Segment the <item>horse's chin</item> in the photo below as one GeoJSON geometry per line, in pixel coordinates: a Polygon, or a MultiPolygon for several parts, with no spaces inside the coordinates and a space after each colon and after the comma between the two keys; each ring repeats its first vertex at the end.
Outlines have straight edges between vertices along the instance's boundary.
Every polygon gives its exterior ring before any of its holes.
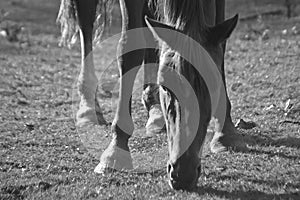
{"type": "Polygon", "coordinates": [[[184,182],[174,181],[169,179],[169,181],[168,182],[170,187],[174,190],[182,190],[191,191],[196,188],[197,184],[197,182],[198,178],[196,179],[191,182],[187,183],[188,182],[184,182]]]}
{"type": "Polygon", "coordinates": [[[168,183],[171,188],[175,190],[182,190],[191,191],[196,188],[198,180],[200,175],[201,169],[200,165],[197,169],[196,173],[193,180],[189,181],[182,181],[179,179],[176,181],[169,176],[169,178],[168,183]]]}

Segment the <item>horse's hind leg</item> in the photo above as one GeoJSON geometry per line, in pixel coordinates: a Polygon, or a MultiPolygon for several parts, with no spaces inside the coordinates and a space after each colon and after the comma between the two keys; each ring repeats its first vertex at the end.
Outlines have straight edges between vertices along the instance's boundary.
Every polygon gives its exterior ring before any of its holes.
{"type": "MultiPolygon", "coordinates": [[[[146,45],[148,47],[153,47],[145,49],[144,62],[144,84],[142,98],[143,103],[146,108],[148,112],[148,120],[146,126],[146,135],[150,136],[161,131],[165,127],[165,123],[163,115],[161,108],[159,97],[159,86],[157,83],[158,64],[159,60],[158,50],[154,48],[157,44],[152,34],[144,21],[144,33],[146,45]]],[[[145,3],[144,10],[144,14],[151,18],[155,19],[154,10],[150,10],[149,6],[145,3]]]]}
{"type": "Polygon", "coordinates": [[[126,169],[132,169],[133,167],[128,145],[128,140],[133,132],[134,126],[131,115],[131,97],[133,89],[134,80],[143,60],[144,50],[138,47],[144,46],[144,38],[142,30],[136,30],[136,28],[141,28],[143,20],[142,15],[142,9],[144,4],[144,0],[120,0],[120,5],[122,13],[123,24],[122,31],[122,35],[119,44],[118,66],[121,74],[120,83],[118,107],[112,126],[113,138],[110,144],[104,152],[101,157],[99,165],[95,168],[95,172],[101,173],[108,169],[115,169],[119,170],[126,169]]]}
{"type": "Polygon", "coordinates": [[[76,116],[77,120],[77,125],[80,126],[87,124],[85,123],[102,124],[107,124],[103,117],[100,107],[97,100],[96,95],[98,81],[95,72],[93,58],[93,47],[92,43],[93,25],[95,19],[97,0],[92,0],[88,1],[82,0],[75,0],[76,4],[78,16],[80,31],[80,36],[82,53],[82,61],[81,68],[78,80],[78,84],[80,99],[80,106],[76,116]]]}

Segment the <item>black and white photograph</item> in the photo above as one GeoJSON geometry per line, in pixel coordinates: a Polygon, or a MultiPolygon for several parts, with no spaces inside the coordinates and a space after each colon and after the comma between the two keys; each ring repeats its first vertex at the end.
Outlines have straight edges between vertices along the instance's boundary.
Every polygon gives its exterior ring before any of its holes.
{"type": "Polygon", "coordinates": [[[197,199],[282,200],[300,200],[300,0],[0,0],[0,200],[58,200],[99,199],[103,200],[174,199],[192,200],[197,199]]]}

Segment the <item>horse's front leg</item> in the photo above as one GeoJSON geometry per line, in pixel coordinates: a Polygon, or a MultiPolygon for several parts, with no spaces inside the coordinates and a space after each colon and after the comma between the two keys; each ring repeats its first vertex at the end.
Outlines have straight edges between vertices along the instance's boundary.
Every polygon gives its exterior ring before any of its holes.
{"type": "Polygon", "coordinates": [[[139,48],[135,49],[134,47],[144,46],[144,38],[142,30],[138,30],[135,28],[141,28],[143,20],[142,15],[142,10],[144,2],[143,0],[120,0],[120,5],[122,13],[123,22],[122,35],[119,44],[118,64],[121,76],[120,81],[119,98],[117,111],[112,126],[113,138],[110,144],[104,152],[101,157],[99,165],[96,167],[95,172],[100,173],[108,169],[117,169],[115,170],[129,169],[133,168],[131,155],[129,151],[128,140],[133,132],[134,126],[131,115],[131,97],[135,78],[143,60],[144,50],[139,48]]]}
{"type": "MultiPolygon", "coordinates": [[[[222,59],[221,71],[224,85],[226,94],[226,114],[224,124],[221,130],[216,132],[210,144],[210,148],[213,153],[218,153],[227,149],[232,148],[237,151],[247,151],[247,147],[243,139],[242,135],[239,134],[232,121],[231,114],[231,103],[227,93],[226,84],[225,71],[224,67],[225,63],[224,61],[224,57],[226,46],[226,42],[224,42],[221,47],[223,52],[222,59]]],[[[212,26],[220,23],[225,20],[225,0],[204,0],[204,7],[206,23],[212,26]]],[[[219,116],[215,116],[218,121],[222,121],[224,116],[219,116]]],[[[224,106],[220,101],[220,105],[218,107],[219,110],[224,109],[223,106],[224,106]]]]}
{"type": "Polygon", "coordinates": [[[83,126],[90,123],[95,124],[107,124],[103,117],[100,107],[97,100],[96,95],[98,81],[95,72],[94,64],[93,59],[93,46],[92,42],[93,30],[93,25],[95,18],[97,1],[95,0],[92,1],[76,0],[76,5],[78,16],[80,30],[81,50],[82,60],[80,73],[78,79],[78,84],[80,100],[80,104],[79,109],[76,116],[77,124],[79,126],[83,126]]]}

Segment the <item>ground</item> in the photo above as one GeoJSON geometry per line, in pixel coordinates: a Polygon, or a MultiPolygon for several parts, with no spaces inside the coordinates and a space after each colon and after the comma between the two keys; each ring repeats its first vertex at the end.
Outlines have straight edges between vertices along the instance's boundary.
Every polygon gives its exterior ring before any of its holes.
{"type": "MultiPolygon", "coordinates": [[[[98,158],[90,154],[80,138],[75,126],[73,113],[78,101],[74,87],[80,64],[80,53],[78,44],[71,50],[58,47],[59,29],[55,22],[59,4],[58,0],[54,1],[28,0],[0,1],[0,8],[10,12],[0,27],[25,26],[15,41],[7,41],[8,37],[0,36],[0,154],[0,199],[197,199],[300,199],[300,50],[300,17],[288,19],[282,13],[278,15],[265,15],[248,20],[242,20],[228,43],[226,58],[226,67],[228,91],[233,105],[232,114],[235,122],[242,118],[257,123],[255,128],[241,131],[250,149],[248,153],[229,152],[216,155],[206,153],[203,157],[202,171],[197,188],[194,192],[173,191],[168,187],[165,167],[167,155],[165,134],[159,134],[149,138],[142,138],[147,114],[140,101],[140,89],[135,94],[133,100],[133,116],[137,132],[130,141],[130,148],[137,159],[144,155],[152,155],[152,161],[138,160],[145,171],[138,173],[116,172],[105,176],[94,174],[93,169],[98,163],[98,158]]],[[[106,118],[110,123],[114,114],[116,95],[113,89],[118,77],[116,67],[113,62],[110,68],[106,68],[110,59],[115,56],[111,53],[105,56],[97,54],[96,59],[98,74],[102,74],[102,90],[98,95],[106,118]]],[[[266,2],[256,8],[253,3],[235,5],[233,0],[227,6],[229,15],[239,11],[243,19],[261,12],[284,8],[276,6],[268,6],[266,2]]],[[[101,131],[94,133],[104,139],[99,144],[99,149],[104,149],[110,136],[109,127],[103,127],[101,131]]],[[[106,51],[114,46],[106,44],[106,51]]]]}

